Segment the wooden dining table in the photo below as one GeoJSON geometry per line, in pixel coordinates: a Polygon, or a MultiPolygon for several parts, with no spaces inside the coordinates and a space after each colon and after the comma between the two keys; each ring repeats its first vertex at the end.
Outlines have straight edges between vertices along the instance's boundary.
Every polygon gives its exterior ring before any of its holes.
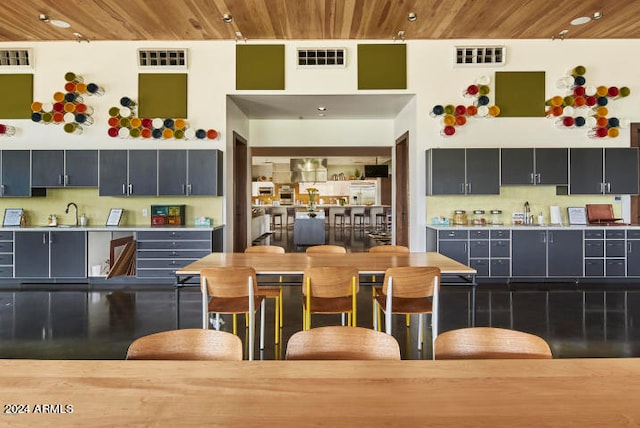
{"type": "Polygon", "coordinates": [[[625,359],[490,360],[426,361],[174,361],[0,360],[0,397],[3,407],[0,424],[18,427],[47,426],[81,427],[122,426],[200,427],[205,426],[259,427],[352,426],[543,427],[611,427],[640,425],[640,358],[625,359]]]}
{"type": "Polygon", "coordinates": [[[455,260],[436,252],[412,252],[404,254],[395,254],[360,252],[348,252],[344,254],[319,254],[309,255],[302,253],[268,254],[259,253],[212,253],[176,271],[176,326],[179,326],[180,289],[186,286],[199,286],[192,280],[199,276],[201,269],[216,267],[229,267],[246,266],[253,267],[258,275],[302,275],[306,267],[329,266],[335,266],[356,267],[361,275],[373,276],[376,282],[381,283],[386,269],[391,267],[414,266],[418,267],[429,266],[435,266],[441,270],[441,285],[463,285],[471,287],[471,325],[475,326],[476,290],[476,270],[455,260]]]}

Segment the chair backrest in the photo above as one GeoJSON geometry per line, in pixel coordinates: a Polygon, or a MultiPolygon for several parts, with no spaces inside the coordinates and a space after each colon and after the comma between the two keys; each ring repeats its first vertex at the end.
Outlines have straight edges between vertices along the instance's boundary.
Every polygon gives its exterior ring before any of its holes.
{"type": "Polygon", "coordinates": [[[298,332],[292,335],[287,344],[286,355],[286,360],[400,360],[400,351],[398,343],[393,336],[370,329],[359,327],[335,326],[328,326],[298,332]]]}
{"type": "Polygon", "coordinates": [[[441,272],[439,268],[435,267],[394,267],[386,269],[383,285],[383,294],[388,295],[389,280],[392,279],[392,296],[404,298],[417,298],[430,297],[437,293],[439,289],[441,272]]]}
{"type": "Polygon", "coordinates": [[[243,357],[243,348],[241,339],[233,334],[221,331],[198,329],[182,329],[180,330],[173,330],[147,335],[135,340],[128,348],[126,359],[131,360],[219,360],[240,361],[243,357]]]}
{"type": "Polygon", "coordinates": [[[282,247],[273,245],[259,245],[255,246],[247,247],[244,252],[247,253],[258,253],[279,254],[284,254],[286,250],[282,247]]]}
{"type": "Polygon", "coordinates": [[[258,294],[257,289],[258,284],[255,270],[251,267],[219,267],[202,269],[200,273],[201,279],[201,291],[209,296],[222,298],[245,297],[249,297],[249,287],[248,289],[249,278],[253,278],[253,291],[254,295],[258,294]]]}
{"type": "Polygon", "coordinates": [[[410,252],[409,248],[405,246],[397,245],[377,245],[369,248],[369,252],[374,253],[402,254],[405,254],[410,252]]]}
{"type": "Polygon", "coordinates": [[[311,246],[306,249],[306,254],[346,254],[346,248],[341,246],[335,245],[317,245],[315,246],[311,246]]]}
{"type": "Polygon", "coordinates": [[[310,267],[304,269],[302,293],[305,297],[307,294],[307,290],[310,289],[310,295],[314,297],[331,298],[351,296],[355,287],[355,293],[359,292],[359,273],[357,267],[310,267]]]}
{"type": "Polygon", "coordinates": [[[535,335],[524,332],[508,329],[488,327],[474,327],[448,331],[437,336],[434,345],[434,351],[435,359],[549,359],[553,357],[549,346],[545,340],[535,335]]]}

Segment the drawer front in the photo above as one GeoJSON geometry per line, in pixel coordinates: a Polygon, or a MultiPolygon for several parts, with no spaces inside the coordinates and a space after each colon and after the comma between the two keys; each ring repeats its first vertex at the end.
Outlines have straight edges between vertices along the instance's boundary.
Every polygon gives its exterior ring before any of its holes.
{"type": "Polygon", "coordinates": [[[179,269],[193,262],[197,261],[197,259],[137,259],[137,268],[142,269],[148,268],[149,269],[179,269]]]}
{"type": "Polygon", "coordinates": [[[13,232],[3,231],[1,231],[0,234],[0,241],[12,241],[13,239],[13,232]]]}
{"type": "Polygon", "coordinates": [[[441,232],[440,230],[438,235],[440,240],[463,240],[468,238],[468,230],[442,230],[441,232]]]}
{"type": "Polygon", "coordinates": [[[510,230],[506,230],[500,229],[498,230],[492,230],[490,231],[490,235],[491,239],[509,239],[510,237],[510,230]]]}
{"type": "Polygon", "coordinates": [[[211,247],[211,241],[138,241],[137,246],[138,250],[160,250],[164,249],[169,250],[206,250],[210,251],[211,247]]]}
{"type": "Polygon", "coordinates": [[[176,269],[146,269],[142,270],[136,270],[136,277],[141,278],[162,278],[175,279],[175,275],[176,269]]]}
{"type": "Polygon", "coordinates": [[[605,272],[607,277],[613,276],[618,277],[623,277],[626,275],[625,268],[625,260],[615,259],[617,260],[605,260],[605,272]]]}
{"type": "Polygon", "coordinates": [[[469,256],[479,258],[489,258],[489,240],[471,240],[469,244],[469,256]]]}
{"type": "Polygon", "coordinates": [[[598,240],[584,240],[585,257],[604,257],[604,241],[598,240]]]}
{"type": "Polygon", "coordinates": [[[489,231],[487,230],[470,230],[469,233],[470,239],[488,239],[489,237],[489,231]]]}
{"type": "Polygon", "coordinates": [[[489,263],[488,259],[473,259],[475,260],[470,260],[469,264],[470,266],[471,267],[477,271],[477,276],[481,276],[485,277],[489,276],[489,263]]]}
{"type": "Polygon", "coordinates": [[[626,231],[617,229],[618,230],[606,230],[606,238],[609,239],[624,239],[625,237],[625,232],[626,231]]]}
{"type": "Polygon", "coordinates": [[[640,239],[640,230],[628,230],[627,233],[627,238],[630,239],[640,239]]]}
{"type": "Polygon", "coordinates": [[[13,254],[0,254],[0,265],[13,265],[13,254]]]}
{"type": "Polygon", "coordinates": [[[585,239],[603,239],[604,237],[604,230],[596,229],[598,230],[585,230],[584,235],[585,239]]]}
{"type": "Polygon", "coordinates": [[[510,277],[510,264],[509,260],[505,259],[492,259],[490,263],[490,271],[492,277],[510,277]]]}
{"type": "Polygon", "coordinates": [[[137,254],[138,259],[151,258],[157,259],[160,258],[194,258],[198,259],[206,256],[212,253],[206,250],[151,250],[149,251],[138,251],[137,254]]]}
{"type": "Polygon", "coordinates": [[[607,240],[605,244],[605,253],[606,257],[625,257],[626,250],[625,249],[625,241],[619,240],[621,241],[611,241],[607,240]]]}
{"type": "Polygon", "coordinates": [[[13,267],[11,266],[0,266],[0,277],[3,278],[12,278],[13,276],[13,267]]]}
{"type": "Polygon", "coordinates": [[[590,277],[600,277],[604,276],[604,259],[596,259],[594,260],[585,260],[585,276],[590,277]]]}
{"type": "Polygon", "coordinates": [[[490,246],[490,251],[491,257],[510,257],[510,240],[495,240],[495,241],[491,241],[490,246]]]}
{"type": "Polygon", "coordinates": [[[13,242],[9,241],[0,241],[0,252],[8,253],[12,253],[13,251],[13,242]]]}
{"type": "Polygon", "coordinates": [[[212,235],[210,231],[181,231],[177,230],[175,231],[143,231],[137,232],[136,236],[137,241],[145,241],[150,240],[152,241],[159,240],[210,240],[212,235]]]}

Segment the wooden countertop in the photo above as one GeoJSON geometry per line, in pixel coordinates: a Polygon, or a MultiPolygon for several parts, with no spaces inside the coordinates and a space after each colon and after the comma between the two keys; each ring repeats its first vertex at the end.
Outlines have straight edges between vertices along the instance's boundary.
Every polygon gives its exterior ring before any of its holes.
{"type": "Polygon", "coordinates": [[[589,427],[638,426],[640,422],[640,359],[489,360],[463,361],[253,361],[231,362],[171,361],[82,361],[0,360],[0,377],[4,424],[19,427],[41,425],[70,427],[119,426],[262,426],[333,426],[452,426],[495,427],[534,426],[589,427]],[[44,406],[58,410],[58,414],[35,413],[44,406]],[[22,409],[25,413],[7,414],[22,409]]]}

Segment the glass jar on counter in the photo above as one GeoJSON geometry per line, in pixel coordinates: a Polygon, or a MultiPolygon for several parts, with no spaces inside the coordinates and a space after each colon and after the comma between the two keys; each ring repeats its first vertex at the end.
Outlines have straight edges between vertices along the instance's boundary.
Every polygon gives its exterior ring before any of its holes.
{"type": "Polygon", "coordinates": [[[473,213],[473,217],[472,224],[475,225],[482,225],[480,226],[486,225],[485,210],[474,210],[473,213]]]}
{"type": "Polygon", "coordinates": [[[464,210],[456,210],[454,211],[453,222],[451,222],[455,225],[467,225],[467,218],[466,211],[464,210]]]}
{"type": "Polygon", "coordinates": [[[500,210],[491,210],[491,224],[494,225],[501,225],[503,224],[502,215],[502,211],[500,210]]]}

